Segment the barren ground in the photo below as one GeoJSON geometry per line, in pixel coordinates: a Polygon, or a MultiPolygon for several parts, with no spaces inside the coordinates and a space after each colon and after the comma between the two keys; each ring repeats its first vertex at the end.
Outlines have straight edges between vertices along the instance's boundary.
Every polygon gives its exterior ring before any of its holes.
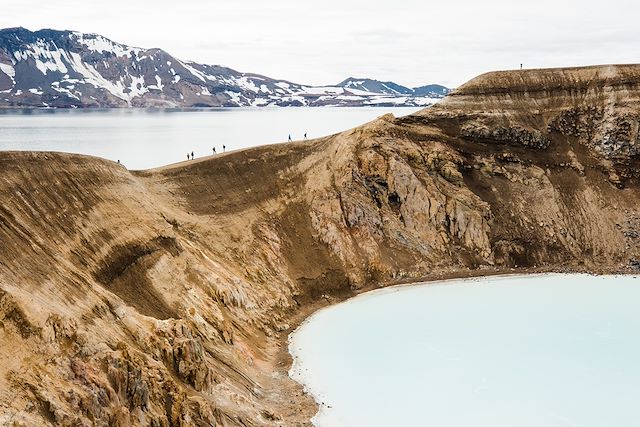
{"type": "Polygon", "coordinates": [[[0,161],[0,425],[99,425],[132,426],[241,425],[307,425],[317,406],[287,375],[286,335],[316,308],[385,284],[503,272],[554,271],[632,272],[639,266],[638,151],[640,66],[606,66],[586,68],[492,73],[473,79],[437,106],[404,118],[383,117],[353,130],[311,141],[254,148],[153,170],[132,172],[105,160],[68,154],[2,152],[0,161]]]}

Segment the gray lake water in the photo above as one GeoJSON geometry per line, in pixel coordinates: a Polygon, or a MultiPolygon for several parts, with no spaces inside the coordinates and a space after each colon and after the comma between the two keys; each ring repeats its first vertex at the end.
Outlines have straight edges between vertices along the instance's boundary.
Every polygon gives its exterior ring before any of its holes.
{"type": "Polygon", "coordinates": [[[553,275],[495,277],[392,288],[368,293],[320,311],[307,320],[290,338],[290,349],[295,359],[290,375],[305,386],[322,406],[314,424],[324,427],[360,426],[515,427],[605,427],[640,427],[640,278],[627,276],[553,275]]]}
{"type": "Polygon", "coordinates": [[[324,136],[352,128],[390,112],[397,116],[411,114],[421,108],[373,107],[358,108],[239,108],[176,110],[141,109],[89,110],[0,110],[0,150],[60,151],[92,155],[114,160],[119,160],[130,169],[146,169],[186,160],[186,155],[193,151],[196,157],[211,155],[214,145],[217,152],[221,152],[223,143],[228,151],[271,143],[285,142],[290,134],[293,139],[301,139],[306,131],[309,138],[324,136]]]}

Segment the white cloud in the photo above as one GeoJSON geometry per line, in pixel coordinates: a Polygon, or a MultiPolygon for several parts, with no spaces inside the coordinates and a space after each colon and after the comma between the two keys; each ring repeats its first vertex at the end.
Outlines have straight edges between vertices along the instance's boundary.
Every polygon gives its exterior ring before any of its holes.
{"type": "Polygon", "coordinates": [[[324,84],[337,82],[351,75],[390,80],[407,85],[419,85],[436,82],[455,86],[484,71],[516,67],[521,63],[531,67],[637,62],[640,57],[640,27],[635,23],[640,6],[629,0],[612,0],[605,2],[566,0],[541,0],[526,3],[509,0],[452,0],[437,2],[410,0],[380,0],[376,2],[360,0],[325,0],[321,3],[295,0],[243,0],[227,1],[193,0],[180,2],[151,0],[95,2],[83,0],[3,0],[0,27],[24,26],[30,29],[51,28],[97,32],[122,43],[145,47],[160,47],[181,58],[221,65],[304,83],[324,84]]]}

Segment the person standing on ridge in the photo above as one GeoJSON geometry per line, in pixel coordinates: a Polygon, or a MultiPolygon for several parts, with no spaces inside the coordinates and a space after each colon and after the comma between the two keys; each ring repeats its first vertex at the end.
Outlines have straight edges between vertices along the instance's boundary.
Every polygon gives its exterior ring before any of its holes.
{"type": "Polygon", "coordinates": [[[304,140],[307,140],[307,132],[305,132],[304,135],[304,140]]]}
{"type": "Polygon", "coordinates": [[[223,143],[223,147],[222,145],[223,149],[223,153],[226,152],[226,147],[223,143]]]}
{"type": "Polygon", "coordinates": [[[289,133],[288,140],[290,143],[292,140],[291,136],[289,133]]]}
{"type": "Polygon", "coordinates": [[[213,155],[217,154],[216,153],[216,150],[214,146],[212,150],[213,150],[213,155]]]}
{"type": "Polygon", "coordinates": [[[192,150],[191,155],[191,160],[194,160],[194,153],[192,150]]]}
{"type": "Polygon", "coordinates": [[[191,154],[187,153],[187,160],[190,160],[190,155],[191,154]]]}

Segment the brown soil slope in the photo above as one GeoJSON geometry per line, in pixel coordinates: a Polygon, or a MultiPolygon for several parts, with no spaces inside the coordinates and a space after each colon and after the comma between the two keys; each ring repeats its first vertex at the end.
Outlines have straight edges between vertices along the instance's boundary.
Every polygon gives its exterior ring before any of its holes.
{"type": "Polygon", "coordinates": [[[286,335],[302,313],[372,286],[440,274],[461,275],[516,268],[604,271],[629,271],[637,266],[639,232],[637,151],[640,146],[640,66],[611,66],[590,68],[491,73],[470,81],[438,106],[404,118],[388,116],[346,132],[314,141],[254,148],[184,165],[132,173],[114,163],[88,157],[47,153],[0,153],[0,425],[186,426],[191,425],[305,425],[316,407],[287,376],[283,347],[286,335]]]}

